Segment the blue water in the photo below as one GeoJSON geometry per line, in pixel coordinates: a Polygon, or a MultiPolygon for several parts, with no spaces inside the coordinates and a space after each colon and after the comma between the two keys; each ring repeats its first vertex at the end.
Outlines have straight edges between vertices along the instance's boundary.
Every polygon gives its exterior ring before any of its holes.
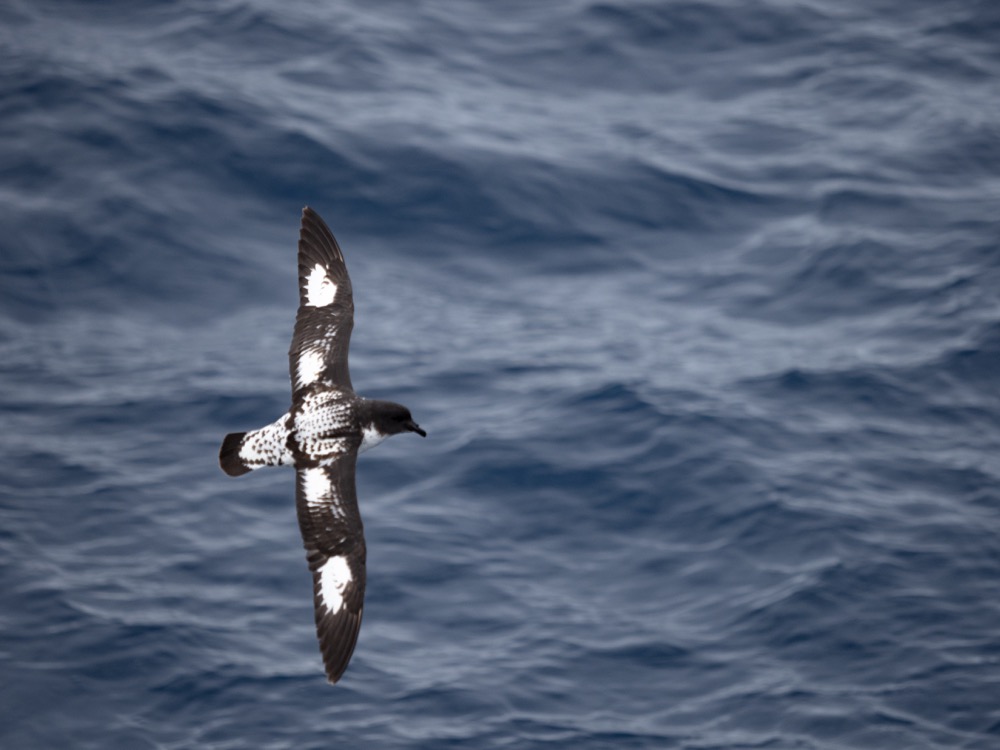
{"type": "Polygon", "coordinates": [[[1000,747],[1000,5],[990,2],[764,0],[501,2],[64,2],[7,0],[0,16],[0,748],[216,748],[663,748],[900,749],[1000,747]],[[286,355],[295,309],[295,241],[303,204],[322,213],[345,248],[357,305],[351,369],[359,393],[405,402],[430,437],[399,436],[360,460],[358,483],[369,548],[366,619],[350,669],[336,688],[325,684],[313,629],[311,585],[296,524],[292,473],[275,470],[229,480],[216,465],[222,435],[268,423],[289,405],[286,355]]]}

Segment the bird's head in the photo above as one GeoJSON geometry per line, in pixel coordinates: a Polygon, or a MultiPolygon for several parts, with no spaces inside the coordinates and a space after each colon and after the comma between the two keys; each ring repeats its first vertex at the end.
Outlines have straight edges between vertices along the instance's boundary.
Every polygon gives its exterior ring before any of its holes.
{"type": "Polygon", "coordinates": [[[425,438],[426,432],[414,421],[410,412],[407,408],[397,403],[385,401],[372,401],[372,424],[379,432],[386,436],[406,432],[414,432],[425,438]]]}

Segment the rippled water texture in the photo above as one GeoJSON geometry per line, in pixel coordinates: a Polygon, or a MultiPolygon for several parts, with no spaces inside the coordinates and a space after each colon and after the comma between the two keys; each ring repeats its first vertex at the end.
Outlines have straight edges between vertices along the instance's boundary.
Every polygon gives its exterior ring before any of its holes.
{"type": "Polygon", "coordinates": [[[456,2],[12,2],[0,9],[0,741],[3,748],[573,748],[973,749],[1000,747],[1000,53],[1000,6],[991,2],[456,2]],[[366,623],[342,684],[326,685],[313,632],[311,585],[295,520],[293,474],[275,469],[231,481],[215,463],[222,434],[261,426],[288,408],[287,349],[294,315],[297,217],[309,203],[336,231],[352,271],[357,309],[351,368],[359,392],[407,403],[429,438],[398,437],[360,459],[358,481],[369,551],[366,623]]]}

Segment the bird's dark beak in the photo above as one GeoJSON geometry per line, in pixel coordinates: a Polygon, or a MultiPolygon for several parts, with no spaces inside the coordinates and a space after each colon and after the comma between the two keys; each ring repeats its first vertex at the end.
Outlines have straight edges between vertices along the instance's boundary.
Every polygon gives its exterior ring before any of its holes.
{"type": "Polygon", "coordinates": [[[407,430],[414,432],[418,434],[422,437],[426,437],[427,433],[417,425],[414,421],[410,420],[404,424],[407,430]]]}

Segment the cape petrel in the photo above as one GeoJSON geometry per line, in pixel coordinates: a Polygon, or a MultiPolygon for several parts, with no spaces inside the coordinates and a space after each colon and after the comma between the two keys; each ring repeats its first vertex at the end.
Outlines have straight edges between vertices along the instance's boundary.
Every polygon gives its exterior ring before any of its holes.
{"type": "Polygon", "coordinates": [[[230,476],[239,476],[260,467],[290,465],[296,469],[296,508],[308,563],[312,573],[317,634],[328,681],[335,684],[344,673],[355,647],[363,614],[366,550],[355,487],[356,455],[392,435],[410,431],[426,437],[405,406],[355,395],[349,374],[348,353],[354,311],[352,289],[342,252],[330,229],[314,210],[303,208],[298,249],[299,306],[289,353],[293,400],[289,411],[271,424],[255,431],[227,434],[218,455],[222,469],[230,476]]]}

